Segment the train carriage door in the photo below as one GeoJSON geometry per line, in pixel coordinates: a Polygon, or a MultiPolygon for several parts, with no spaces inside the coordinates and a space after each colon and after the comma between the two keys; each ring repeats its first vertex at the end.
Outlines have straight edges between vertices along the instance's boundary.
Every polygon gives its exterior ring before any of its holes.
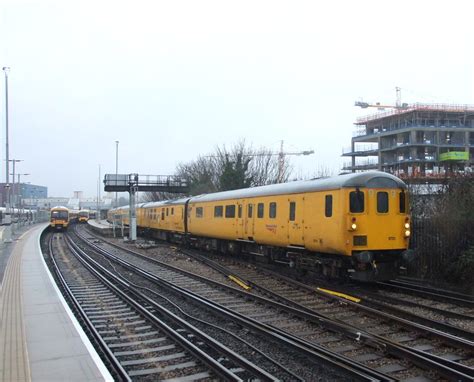
{"type": "Polygon", "coordinates": [[[304,246],[303,214],[304,208],[304,198],[289,198],[288,201],[288,245],[304,246]]]}
{"type": "Polygon", "coordinates": [[[243,209],[245,201],[246,200],[239,200],[237,201],[236,212],[236,232],[237,236],[240,240],[244,238],[244,213],[243,209]]]}
{"type": "Polygon", "coordinates": [[[244,231],[245,239],[252,240],[254,240],[254,232],[255,206],[252,202],[248,202],[244,204],[243,212],[244,216],[244,231]]]}

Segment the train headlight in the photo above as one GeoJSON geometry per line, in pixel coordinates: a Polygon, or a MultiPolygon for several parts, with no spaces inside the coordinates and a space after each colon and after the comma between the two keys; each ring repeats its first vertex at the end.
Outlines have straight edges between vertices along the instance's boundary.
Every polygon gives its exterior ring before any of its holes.
{"type": "Polygon", "coordinates": [[[406,222],[405,225],[404,225],[407,230],[410,228],[410,223],[406,222]]]}
{"type": "Polygon", "coordinates": [[[409,237],[411,233],[410,230],[406,230],[405,232],[405,236],[408,237],[409,237]]]}
{"type": "Polygon", "coordinates": [[[357,224],[356,223],[352,223],[351,226],[351,228],[352,230],[356,230],[357,226],[357,224]]]}

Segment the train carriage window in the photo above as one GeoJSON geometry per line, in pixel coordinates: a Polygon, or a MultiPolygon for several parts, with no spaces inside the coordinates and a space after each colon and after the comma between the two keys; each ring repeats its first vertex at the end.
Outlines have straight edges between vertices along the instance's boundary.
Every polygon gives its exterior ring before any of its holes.
{"type": "Polygon", "coordinates": [[[258,203],[257,208],[257,217],[259,218],[263,218],[264,216],[264,204],[262,203],[258,203]]]}
{"type": "Polygon", "coordinates": [[[174,215],[174,208],[171,208],[171,215],[174,215]]]}
{"type": "Polygon", "coordinates": [[[387,213],[389,210],[389,203],[388,192],[378,192],[377,195],[377,212],[380,213],[387,213]]]}
{"type": "Polygon", "coordinates": [[[203,207],[197,207],[196,210],[196,217],[198,218],[202,218],[203,216],[203,207]]]}
{"type": "Polygon", "coordinates": [[[353,213],[359,213],[364,212],[364,193],[358,189],[355,191],[350,192],[350,212],[353,213]]]}
{"type": "Polygon", "coordinates": [[[166,208],[166,216],[169,216],[169,208],[166,208]]]}
{"type": "Polygon", "coordinates": [[[252,218],[253,214],[253,204],[249,204],[248,207],[248,218],[252,218]]]}
{"type": "Polygon", "coordinates": [[[406,195],[405,191],[401,191],[399,194],[399,212],[402,213],[406,213],[406,195]]]}
{"type": "Polygon", "coordinates": [[[163,208],[161,211],[161,219],[164,220],[165,218],[165,211],[163,208]]]}
{"type": "Polygon", "coordinates": [[[223,206],[215,206],[214,209],[214,217],[223,217],[223,206]]]}
{"type": "Polygon", "coordinates": [[[238,218],[242,218],[242,206],[240,203],[238,206],[238,218]]]}
{"type": "Polygon", "coordinates": [[[326,195],[325,198],[325,215],[326,217],[330,217],[332,216],[333,202],[333,196],[331,195],[326,195]]]}
{"type": "Polygon", "coordinates": [[[290,202],[289,219],[291,221],[295,221],[296,209],[296,202],[290,202]]]}
{"type": "Polygon", "coordinates": [[[269,206],[269,218],[276,218],[277,206],[275,202],[271,202],[269,206]]]}
{"type": "Polygon", "coordinates": [[[228,218],[234,218],[235,216],[235,205],[226,205],[225,208],[225,217],[228,218]]]}

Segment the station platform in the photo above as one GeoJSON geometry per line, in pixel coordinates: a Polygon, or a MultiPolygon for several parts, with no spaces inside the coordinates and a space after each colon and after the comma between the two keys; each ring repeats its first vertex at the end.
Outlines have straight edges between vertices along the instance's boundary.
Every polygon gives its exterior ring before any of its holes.
{"type": "Polygon", "coordinates": [[[14,234],[12,243],[0,243],[0,355],[0,381],[112,381],[113,379],[97,354],[57,288],[42,256],[40,246],[40,235],[47,225],[44,223],[26,227],[14,234]]]}
{"type": "Polygon", "coordinates": [[[106,220],[89,219],[87,223],[92,230],[97,233],[103,236],[112,237],[122,237],[128,234],[128,227],[124,227],[122,232],[122,227],[118,225],[114,226],[106,220]]]}

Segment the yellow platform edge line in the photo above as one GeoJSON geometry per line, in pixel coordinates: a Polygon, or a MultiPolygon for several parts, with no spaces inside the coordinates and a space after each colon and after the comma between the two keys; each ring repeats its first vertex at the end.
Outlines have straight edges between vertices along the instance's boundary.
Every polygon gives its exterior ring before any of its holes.
{"type": "Polygon", "coordinates": [[[317,290],[333,295],[358,303],[362,300],[361,299],[342,293],[318,287],[317,290]]]}
{"type": "Polygon", "coordinates": [[[228,278],[232,281],[239,285],[241,287],[246,290],[250,290],[251,288],[251,287],[238,278],[232,275],[228,275],[228,278]]]}

